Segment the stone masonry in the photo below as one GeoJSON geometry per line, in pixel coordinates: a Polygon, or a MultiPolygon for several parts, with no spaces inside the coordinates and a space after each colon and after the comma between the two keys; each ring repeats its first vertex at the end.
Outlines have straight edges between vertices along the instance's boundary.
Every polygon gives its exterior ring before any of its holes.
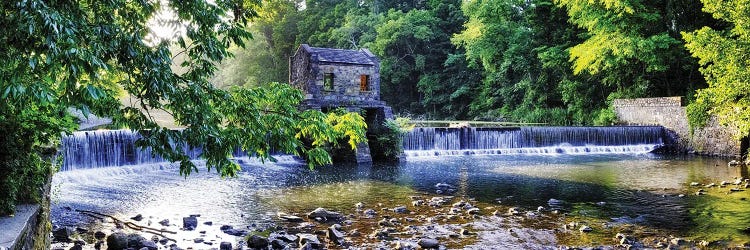
{"type": "MultiPolygon", "coordinates": [[[[289,83],[304,92],[305,96],[302,105],[302,109],[316,109],[326,112],[338,108],[342,108],[352,112],[360,112],[365,118],[368,124],[368,130],[372,130],[382,124],[387,119],[393,119],[392,109],[380,100],[380,60],[367,49],[351,50],[312,47],[303,43],[289,60],[289,83]]],[[[368,145],[358,145],[356,154],[357,162],[365,162],[372,161],[368,145]]]]}
{"type": "Polygon", "coordinates": [[[618,118],[619,122],[624,125],[660,125],[674,132],[677,136],[678,147],[685,151],[699,154],[720,156],[737,157],[741,156],[741,141],[733,137],[738,133],[731,128],[720,125],[716,118],[712,115],[705,128],[697,129],[691,133],[687,120],[686,109],[681,97],[661,97],[656,98],[618,99],[613,101],[613,106],[618,118]]]}

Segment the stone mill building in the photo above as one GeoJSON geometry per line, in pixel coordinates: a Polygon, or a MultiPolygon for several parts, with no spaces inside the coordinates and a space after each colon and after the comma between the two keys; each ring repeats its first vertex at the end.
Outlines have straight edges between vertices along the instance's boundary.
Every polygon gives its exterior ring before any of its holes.
{"type": "MultiPolygon", "coordinates": [[[[393,119],[392,109],[380,100],[380,60],[367,49],[352,50],[312,47],[303,43],[297,50],[294,55],[289,58],[289,83],[299,89],[306,95],[301,105],[305,109],[314,109],[326,112],[339,108],[362,114],[368,125],[368,136],[387,119],[393,119]]],[[[368,145],[359,145],[357,152],[357,162],[371,161],[368,145]]]]}

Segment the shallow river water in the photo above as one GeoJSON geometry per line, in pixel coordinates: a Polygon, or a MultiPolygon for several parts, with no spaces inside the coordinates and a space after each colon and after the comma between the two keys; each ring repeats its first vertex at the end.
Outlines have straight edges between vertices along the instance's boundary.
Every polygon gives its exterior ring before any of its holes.
{"type": "MultiPolygon", "coordinates": [[[[79,211],[93,211],[125,220],[138,214],[145,218],[138,223],[177,232],[171,236],[179,246],[200,249],[218,248],[218,242],[227,241],[237,244],[242,238],[221,233],[217,227],[224,225],[261,231],[284,224],[277,219],[278,212],[301,215],[319,207],[348,214],[356,214],[354,206],[359,202],[379,211],[401,205],[419,213],[430,208],[412,208],[412,196],[430,197],[453,196],[453,201],[467,200],[482,208],[481,216],[454,224],[474,231],[471,236],[442,240],[447,248],[492,249],[534,248],[543,249],[565,246],[612,246],[620,244],[614,237],[617,233],[629,234],[644,242],[671,236],[718,248],[733,247],[750,242],[746,229],[750,224],[750,191],[745,191],[744,184],[720,186],[721,181],[734,182],[737,177],[748,178],[745,167],[728,167],[725,159],[645,154],[597,154],[593,155],[518,155],[410,157],[401,163],[369,166],[334,165],[311,170],[290,157],[280,157],[277,163],[261,163],[254,159],[238,158],[243,169],[236,178],[221,178],[214,172],[203,171],[186,177],[179,176],[176,165],[160,164],[75,170],[57,173],[53,180],[52,224],[56,226],[78,227],[90,231],[102,230],[108,233],[117,230],[111,220],[94,218],[79,211]],[[199,214],[199,226],[193,231],[180,230],[182,217],[199,214]],[[510,207],[522,211],[519,215],[492,216],[494,210],[505,213],[510,207]],[[590,226],[594,231],[586,234],[578,231],[578,224],[590,226]],[[201,236],[213,245],[192,241],[201,236]],[[563,229],[568,223],[578,223],[572,230],[563,229]],[[165,227],[156,223],[165,219],[171,223],[165,227]],[[704,190],[703,195],[696,195],[700,188],[704,190]],[[545,211],[535,213],[540,205],[545,211]],[[704,187],[715,182],[717,187],[704,187]],[[202,224],[211,221],[213,226],[202,224]]],[[[376,240],[361,240],[351,237],[356,246],[385,246],[376,240]]],[[[358,230],[367,231],[369,226],[359,226],[358,230]]],[[[81,237],[93,241],[84,232],[81,237]]],[[[359,223],[355,218],[353,228],[359,223]]]]}

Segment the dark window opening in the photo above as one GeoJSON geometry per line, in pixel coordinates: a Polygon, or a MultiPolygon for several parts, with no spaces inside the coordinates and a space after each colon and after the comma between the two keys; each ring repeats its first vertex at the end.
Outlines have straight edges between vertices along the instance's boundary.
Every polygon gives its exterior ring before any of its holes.
{"type": "Polygon", "coordinates": [[[329,91],[333,91],[334,89],[334,74],[332,73],[325,73],[324,76],[324,90],[329,91]]]}
{"type": "Polygon", "coordinates": [[[364,92],[366,91],[370,91],[370,76],[368,75],[361,75],[360,78],[360,91],[364,92]]]}

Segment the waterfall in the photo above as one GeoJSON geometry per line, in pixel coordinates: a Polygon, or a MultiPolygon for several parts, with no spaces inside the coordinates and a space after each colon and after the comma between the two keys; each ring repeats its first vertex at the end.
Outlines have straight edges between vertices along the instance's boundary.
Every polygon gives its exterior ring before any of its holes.
{"type": "Polygon", "coordinates": [[[457,155],[464,154],[580,154],[603,153],[645,153],[650,152],[664,145],[666,135],[665,128],[658,126],[620,126],[618,127],[526,127],[504,128],[441,128],[429,127],[417,128],[403,135],[403,146],[407,156],[457,155]]]}
{"type": "MultiPolygon", "coordinates": [[[[62,142],[63,164],[60,170],[65,171],[77,169],[82,169],[115,166],[135,165],[165,162],[163,158],[153,154],[150,148],[142,150],[135,146],[135,141],[141,137],[138,133],[130,130],[100,130],[96,131],[79,131],[67,136],[63,137],[62,142]]],[[[197,159],[201,152],[201,148],[192,148],[186,146],[181,146],[183,151],[192,159],[197,159]]]]}

